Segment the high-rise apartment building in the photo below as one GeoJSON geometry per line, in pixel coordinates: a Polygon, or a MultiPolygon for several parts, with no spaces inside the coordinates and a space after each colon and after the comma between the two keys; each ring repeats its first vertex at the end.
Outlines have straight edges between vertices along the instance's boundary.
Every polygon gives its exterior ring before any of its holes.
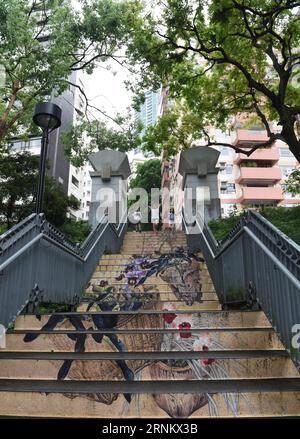
{"type": "Polygon", "coordinates": [[[145,93],[145,99],[144,103],[140,106],[140,111],[135,113],[135,120],[142,122],[143,126],[142,130],[141,135],[143,135],[148,127],[155,124],[159,115],[159,109],[161,97],[160,90],[154,91],[150,90],[145,93]]]}
{"type": "MultiPolygon", "coordinates": [[[[278,140],[269,148],[259,149],[249,156],[236,152],[231,147],[213,147],[221,152],[218,161],[219,172],[218,176],[219,192],[222,216],[226,216],[235,211],[241,211],[245,208],[258,208],[264,206],[277,206],[292,207],[300,204],[300,194],[295,197],[285,191],[285,181],[292,171],[300,165],[285,143],[278,140]]],[[[176,189],[176,198],[171,198],[171,207],[174,207],[176,213],[180,213],[183,205],[182,178],[178,171],[180,153],[172,159],[163,160],[162,171],[162,186],[171,189],[176,189]]],[[[264,130],[237,129],[229,135],[216,130],[215,137],[217,141],[234,144],[244,149],[250,148],[267,140],[267,134],[264,130]]]]}
{"type": "MultiPolygon", "coordinates": [[[[300,193],[298,197],[293,197],[285,191],[285,180],[290,174],[299,164],[285,143],[278,140],[270,148],[258,149],[249,156],[240,153],[236,153],[232,148],[228,147],[220,148],[220,155],[218,163],[220,171],[218,175],[222,214],[226,216],[235,210],[241,210],[247,207],[258,208],[264,206],[284,206],[289,207],[300,204],[300,193]]],[[[220,141],[231,142],[235,145],[244,149],[250,148],[261,143],[265,142],[268,138],[266,131],[262,130],[248,129],[237,128],[232,134],[227,136],[219,132],[216,133],[216,139],[220,141]]]]}

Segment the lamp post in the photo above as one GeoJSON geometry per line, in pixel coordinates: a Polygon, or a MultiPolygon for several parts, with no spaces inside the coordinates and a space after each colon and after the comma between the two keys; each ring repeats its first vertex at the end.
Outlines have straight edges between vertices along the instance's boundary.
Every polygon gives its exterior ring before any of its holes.
{"type": "Polygon", "coordinates": [[[38,214],[42,213],[44,191],[45,175],[48,145],[49,141],[49,134],[56,129],[61,125],[61,116],[62,112],[59,106],[50,102],[46,102],[37,104],[35,108],[33,118],[33,122],[43,130],[41,149],[39,171],[39,176],[37,197],[36,204],[36,213],[38,214]]]}

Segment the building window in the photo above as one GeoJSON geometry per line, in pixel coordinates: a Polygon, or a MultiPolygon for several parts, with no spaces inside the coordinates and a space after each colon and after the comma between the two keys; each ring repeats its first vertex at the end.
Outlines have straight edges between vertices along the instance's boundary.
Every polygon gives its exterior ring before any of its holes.
{"type": "Polygon", "coordinates": [[[226,169],[226,173],[227,175],[232,174],[233,166],[232,164],[226,164],[225,171],[226,169]]]}
{"type": "Polygon", "coordinates": [[[289,174],[290,176],[291,172],[293,172],[295,168],[287,166],[283,166],[279,167],[281,168],[283,178],[285,178],[289,177],[289,174]]]}
{"type": "Polygon", "coordinates": [[[23,149],[23,143],[25,142],[19,141],[15,141],[11,143],[11,148],[14,150],[19,150],[23,149]]]}
{"type": "Polygon", "coordinates": [[[76,177],[72,175],[72,184],[78,188],[79,188],[79,181],[76,177]]]}
{"type": "MultiPolygon", "coordinates": [[[[223,176],[225,174],[227,175],[231,175],[233,170],[233,165],[231,164],[225,164],[224,162],[224,166],[221,167],[221,162],[220,164],[220,172],[223,176]]],[[[222,164],[223,166],[223,163],[222,164]]]]}
{"type": "Polygon", "coordinates": [[[225,156],[229,156],[230,152],[230,148],[228,147],[222,147],[221,151],[221,155],[225,156]]]}
{"type": "Polygon", "coordinates": [[[235,193],[235,184],[233,183],[227,183],[227,193],[235,193]]]}
{"type": "Polygon", "coordinates": [[[221,194],[230,194],[235,193],[235,185],[234,183],[222,182],[221,183],[221,188],[220,186],[221,194]]]}
{"type": "Polygon", "coordinates": [[[287,157],[289,158],[294,157],[290,150],[287,148],[281,148],[279,149],[280,155],[280,157],[287,157]]]}
{"type": "Polygon", "coordinates": [[[220,172],[221,172],[225,169],[226,163],[224,162],[220,162],[219,165],[220,172]]]}
{"type": "Polygon", "coordinates": [[[41,138],[34,138],[36,139],[31,139],[30,142],[30,148],[41,148],[41,138]]]}
{"type": "Polygon", "coordinates": [[[225,181],[221,181],[221,183],[220,187],[221,193],[227,193],[225,192],[227,189],[227,182],[225,181]]]}

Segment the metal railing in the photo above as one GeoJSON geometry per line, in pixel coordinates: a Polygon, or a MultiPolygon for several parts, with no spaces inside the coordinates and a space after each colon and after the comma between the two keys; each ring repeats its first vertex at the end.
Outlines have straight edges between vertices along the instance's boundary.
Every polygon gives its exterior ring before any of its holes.
{"type": "Polygon", "coordinates": [[[6,327],[15,320],[16,316],[27,306],[30,301],[35,300],[34,296],[39,295],[39,300],[46,302],[72,304],[77,303],[93,273],[101,256],[105,251],[113,253],[117,252],[121,246],[127,225],[127,218],[123,217],[118,226],[109,223],[105,215],[98,225],[89,235],[82,245],[76,245],[69,240],[57,229],[46,221],[43,214],[38,215],[33,214],[0,236],[0,323],[6,327]]]}
{"type": "Polygon", "coordinates": [[[209,227],[198,215],[193,229],[183,220],[189,248],[192,251],[201,250],[203,254],[217,294],[221,303],[225,306],[240,301],[248,302],[249,305],[258,304],[265,313],[299,369],[300,365],[300,348],[295,345],[300,323],[300,246],[290,239],[262,216],[255,211],[247,210],[235,228],[220,242],[216,241],[209,227]]]}

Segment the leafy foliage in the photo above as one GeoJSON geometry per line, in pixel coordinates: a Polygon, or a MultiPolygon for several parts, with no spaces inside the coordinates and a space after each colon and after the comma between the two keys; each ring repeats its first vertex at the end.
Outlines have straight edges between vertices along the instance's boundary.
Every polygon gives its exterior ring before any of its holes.
{"type": "MultiPolygon", "coordinates": [[[[147,203],[148,207],[151,199],[151,188],[161,188],[161,163],[159,159],[150,159],[137,166],[136,175],[130,182],[129,187],[131,189],[138,188],[142,188],[147,191],[148,197],[147,203]]],[[[149,221],[148,223],[142,223],[141,226],[142,230],[151,230],[152,226],[150,222],[150,209],[148,209],[149,221]]],[[[131,206],[134,200],[129,200],[127,205],[131,206]]],[[[129,228],[134,228],[130,223],[129,228]]],[[[140,201],[143,202],[143,200],[140,201]]]]}
{"type": "MultiPolygon", "coordinates": [[[[280,207],[266,207],[259,210],[259,213],[263,216],[280,230],[297,243],[300,244],[300,205],[292,208],[280,207]]],[[[217,240],[223,240],[232,229],[240,220],[242,213],[237,214],[235,213],[226,218],[222,218],[210,221],[209,226],[217,240]]]]}
{"type": "Polygon", "coordinates": [[[38,162],[39,158],[28,153],[19,153],[14,155],[13,160],[10,154],[5,154],[0,161],[0,178],[1,182],[0,187],[0,216],[6,223],[8,227],[26,217],[28,214],[33,212],[35,200],[35,195],[37,188],[37,182],[38,162]]]}
{"type": "MultiPolygon", "coordinates": [[[[299,123],[297,119],[300,113],[299,61],[300,21],[297,14],[299,5],[297,1],[257,0],[246,1],[228,0],[200,0],[196,2],[189,0],[157,0],[150,10],[138,3],[134,12],[133,27],[129,37],[128,52],[132,65],[138,67],[138,84],[133,84],[133,88],[138,89],[137,99],[141,96],[140,91],[156,86],[160,82],[168,87],[169,99],[174,100],[182,109],[177,118],[179,131],[184,133],[182,121],[188,116],[194,120],[193,128],[189,136],[198,136],[202,128],[202,138],[210,145],[215,144],[216,140],[209,137],[208,128],[212,126],[225,130],[231,128],[233,118],[238,117],[242,114],[256,119],[267,132],[269,138],[264,144],[255,146],[247,152],[248,156],[256,148],[269,146],[278,138],[287,143],[293,154],[300,160],[299,123]],[[268,122],[275,121],[278,125],[275,132],[268,122]]],[[[172,153],[174,148],[174,118],[169,118],[169,134],[167,138],[172,153]]],[[[163,147],[160,130],[167,131],[164,125],[165,119],[155,133],[158,138],[156,144],[163,147]]]]}
{"type": "Polygon", "coordinates": [[[108,126],[108,124],[102,121],[95,120],[90,122],[88,121],[84,121],[79,125],[72,127],[70,131],[62,135],[62,139],[65,146],[65,151],[74,166],[82,166],[87,160],[89,155],[93,152],[97,150],[109,149],[127,152],[136,148],[140,145],[140,138],[139,136],[140,126],[129,118],[127,119],[119,116],[116,120],[118,128],[108,126]]]}
{"type": "MultiPolygon", "coordinates": [[[[37,186],[38,182],[38,164],[39,158],[26,152],[14,154],[13,159],[10,154],[4,155],[0,162],[0,216],[1,222],[6,224],[7,229],[33,212],[35,208],[37,186]]],[[[51,177],[46,176],[45,183],[44,212],[47,220],[60,229],[71,239],[80,242],[86,237],[90,230],[89,225],[83,221],[77,222],[66,217],[71,210],[77,210],[80,206],[79,200],[72,196],[67,196],[57,182],[51,177]]]]}
{"type": "Polygon", "coordinates": [[[139,165],[137,167],[136,177],[130,181],[130,189],[137,188],[142,188],[146,190],[149,195],[151,194],[151,188],[161,188],[161,163],[159,159],[150,159],[139,165]]]}
{"type": "Polygon", "coordinates": [[[71,219],[67,219],[64,223],[60,228],[60,229],[65,235],[68,238],[75,243],[80,243],[84,241],[87,237],[91,231],[91,225],[86,221],[81,220],[75,221],[71,219]]]}
{"type": "Polygon", "coordinates": [[[296,206],[291,208],[280,207],[276,208],[265,208],[260,211],[261,214],[278,228],[289,237],[293,240],[300,245],[300,206],[296,206]]]}
{"type": "Polygon", "coordinates": [[[72,210],[78,210],[80,206],[80,201],[73,196],[66,196],[62,189],[55,179],[50,177],[46,177],[45,185],[44,206],[43,210],[46,218],[50,223],[59,228],[63,227],[67,219],[67,214],[72,210]]]}
{"type": "Polygon", "coordinates": [[[239,222],[242,215],[242,213],[232,213],[232,214],[225,218],[221,218],[209,221],[209,226],[213,233],[217,241],[220,241],[225,238],[228,234],[239,222]]]}
{"type": "Polygon", "coordinates": [[[291,193],[294,197],[300,194],[300,169],[295,169],[289,176],[285,181],[285,192],[291,193]]]}
{"type": "Polygon", "coordinates": [[[1,68],[0,81],[0,145],[3,149],[9,139],[15,136],[25,136],[29,133],[34,134],[36,129],[31,122],[33,108],[36,102],[47,100],[52,93],[59,95],[70,86],[70,74],[81,69],[91,74],[97,63],[113,59],[120,62],[116,54],[126,41],[128,14],[130,10],[126,1],[102,0],[81,0],[77,2],[80,10],[74,8],[71,1],[57,0],[0,0],[0,64],[1,68]]]}

